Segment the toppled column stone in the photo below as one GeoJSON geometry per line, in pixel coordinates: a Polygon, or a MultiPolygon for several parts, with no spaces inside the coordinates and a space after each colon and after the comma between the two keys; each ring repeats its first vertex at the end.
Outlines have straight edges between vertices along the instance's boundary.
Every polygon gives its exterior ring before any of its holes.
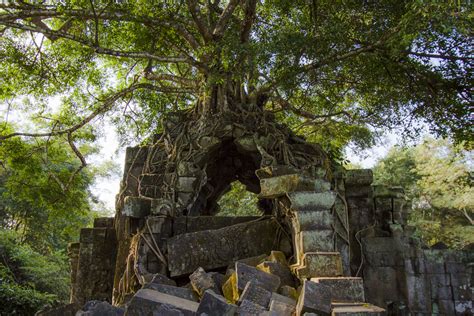
{"type": "Polygon", "coordinates": [[[271,292],[258,285],[254,282],[250,281],[246,285],[239,299],[239,303],[244,302],[242,301],[247,300],[259,305],[265,308],[267,308],[268,305],[270,301],[272,294],[271,292]]]}
{"type": "Polygon", "coordinates": [[[271,292],[275,292],[279,288],[280,284],[280,278],[277,276],[259,270],[255,268],[239,262],[237,262],[235,266],[236,276],[236,283],[237,289],[243,291],[249,281],[253,282],[257,285],[271,292]]]}
{"type": "Polygon", "coordinates": [[[290,270],[290,269],[287,265],[283,265],[278,262],[266,261],[264,261],[264,262],[258,265],[257,268],[258,269],[264,272],[269,273],[275,275],[279,277],[281,282],[281,285],[285,285],[293,287],[295,286],[295,281],[293,275],[290,270]]]}
{"type": "Polygon", "coordinates": [[[261,313],[266,311],[266,309],[259,305],[253,302],[248,300],[245,300],[241,302],[241,303],[238,310],[238,315],[241,316],[251,316],[258,315],[261,313]]]}
{"type": "Polygon", "coordinates": [[[296,309],[296,300],[287,297],[276,293],[272,293],[272,295],[269,306],[269,310],[276,313],[278,315],[293,315],[296,309]]]}
{"type": "Polygon", "coordinates": [[[207,290],[204,294],[197,310],[197,315],[218,316],[232,316],[236,313],[238,308],[236,305],[227,303],[226,299],[220,295],[216,294],[213,290],[207,290]]]}
{"type": "Polygon", "coordinates": [[[172,277],[181,275],[192,272],[199,267],[206,269],[212,269],[224,267],[240,259],[258,255],[264,253],[269,253],[274,247],[275,238],[278,230],[278,225],[275,220],[263,220],[252,222],[239,224],[215,230],[210,230],[180,235],[173,237],[168,240],[168,266],[172,277]]]}
{"type": "Polygon", "coordinates": [[[159,309],[164,305],[171,306],[182,313],[182,315],[189,316],[194,316],[199,306],[199,303],[178,297],[156,291],[149,289],[140,289],[133,297],[128,304],[125,313],[126,316],[145,316],[152,315],[155,313],[159,315],[159,311],[163,315],[163,308],[159,309]]]}
{"type": "Polygon", "coordinates": [[[314,313],[326,315],[330,314],[331,310],[331,292],[329,287],[323,284],[310,281],[304,280],[301,293],[297,305],[297,315],[302,315],[305,313],[314,313]]]}
{"type": "Polygon", "coordinates": [[[143,289],[151,289],[156,291],[162,293],[185,299],[196,302],[198,301],[198,297],[197,296],[192,289],[184,287],[180,287],[169,285],[153,283],[148,283],[144,285],[143,289]]]}
{"type": "Polygon", "coordinates": [[[221,289],[210,274],[206,273],[206,271],[200,267],[195,271],[189,277],[192,287],[201,298],[203,296],[205,291],[209,290],[213,290],[216,294],[221,294],[221,289]]]}

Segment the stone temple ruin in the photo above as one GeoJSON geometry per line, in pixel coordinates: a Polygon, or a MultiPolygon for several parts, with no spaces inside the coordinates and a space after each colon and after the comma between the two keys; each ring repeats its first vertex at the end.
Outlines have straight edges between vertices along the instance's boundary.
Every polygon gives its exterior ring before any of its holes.
{"type": "MultiPolygon", "coordinates": [[[[71,244],[69,250],[72,268],[71,306],[82,309],[79,315],[216,315],[347,315],[380,314],[398,315],[431,314],[459,315],[472,313],[472,272],[473,252],[429,249],[412,236],[413,229],[406,222],[409,210],[402,189],[372,186],[373,179],[371,170],[346,170],[332,161],[318,145],[310,143],[276,122],[272,114],[262,111],[258,113],[241,110],[237,113],[227,111],[218,116],[193,120],[193,112],[179,112],[169,115],[163,122],[164,131],[151,145],[127,148],[124,176],[117,202],[115,218],[97,218],[93,228],[81,229],[80,242],[71,244]],[[239,181],[251,192],[258,193],[261,216],[229,217],[217,216],[219,198],[228,191],[233,181],[239,181]]],[[[67,314],[65,309],[56,313],[67,314]]]]}

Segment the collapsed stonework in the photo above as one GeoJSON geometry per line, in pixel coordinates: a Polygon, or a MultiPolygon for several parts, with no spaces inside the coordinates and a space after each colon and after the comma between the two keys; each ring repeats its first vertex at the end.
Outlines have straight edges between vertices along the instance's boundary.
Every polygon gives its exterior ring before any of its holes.
{"type": "Polygon", "coordinates": [[[248,112],[242,109],[237,113],[226,111],[218,116],[194,120],[193,114],[188,112],[171,113],[163,122],[164,131],[151,145],[128,148],[121,190],[117,198],[117,212],[114,219],[97,219],[93,228],[82,229],[80,242],[70,245],[72,291],[71,302],[78,306],[92,300],[104,300],[124,308],[116,308],[114,312],[129,315],[294,315],[329,314],[338,315],[387,314],[399,315],[436,313],[450,315],[472,313],[472,291],[471,286],[473,253],[425,249],[412,235],[413,229],[405,223],[410,209],[400,188],[372,187],[373,178],[371,170],[346,170],[332,161],[318,145],[309,143],[275,121],[273,114],[266,112],[248,112]],[[217,217],[219,198],[228,191],[233,181],[240,181],[251,192],[258,193],[261,216],[249,217],[217,217]]]}

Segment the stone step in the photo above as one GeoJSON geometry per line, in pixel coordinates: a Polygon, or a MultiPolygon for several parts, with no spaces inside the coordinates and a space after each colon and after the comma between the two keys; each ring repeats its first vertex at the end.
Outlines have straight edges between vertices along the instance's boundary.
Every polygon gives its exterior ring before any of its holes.
{"type": "Polygon", "coordinates": [[[331,302],[365,302],[364,287],[362,278],[358,277],[318,277],[316,278],[311,278],[311,281],[322,284],[326,285],[330,288],[331,294],[331,302]]]}
{"type": "Polygon", "coordinates": [[[319,193],[312,191],[301,191],[297,192],[288,193],[287,195],[291,203],[291,207],[293,211],[318,210],[326,210],[331,209],[335,202],[336,198],[336,193],[332,191],[328,191],[319,193]]]}
{"type": "Polygon", "coordinates": [[[303,279],[314,277],[333,277],[342,276],[343,272],[342,264],[342,260],[339,252],[311,252],[305,253],[302,258],[302,262],[291,266],[291,267],[298,278],[303,279]]]}
{"type": "Polygon", "coordinates": [[[373,316],[384,315],[385,309],[379,307],[371,304],[365,303],[356,303],[352,304],[340,303],[332,303],[332,309],[331,316],[356,316],[369,315],[373,316]]]}

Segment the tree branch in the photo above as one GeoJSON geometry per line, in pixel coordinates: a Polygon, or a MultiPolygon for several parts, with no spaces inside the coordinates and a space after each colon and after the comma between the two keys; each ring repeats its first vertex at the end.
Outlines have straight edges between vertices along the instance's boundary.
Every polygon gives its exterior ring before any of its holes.
{"type": "Polygon", "coordinates": [[[27,133],[17,132],[9,134],[4,136],[0,136],[0,140],[3,140],[18,136],[33,137],[44,137],[57,136],[66,134],[70,134],[78,130],[90,122],[99,115],[104,113],[111,109],[114,104],[117,100],[138,89],[151,89],[151,90],[169,93],[177,93],[190,92],[183,89],[184,90],[179,90],[175,88],[159,87],[150,84],[144,83],[137,83],[139,84],[134,84],[110,96],[103,101],[103,104],[89,115],[82,119],[80,122],[73,126],[62,130],[40,133],[27,133]]]}
{"type": "Polygon", "coordinates": [[[238,4],[239,4],[240,0],[230,0],[224,10],[220,16],[218,21],[212,33],[212,34],[215,38],[219,38],[222,37],[229,20],[238,4]]]}
{"type": "MultiPolygon", "coordinates": [[[[12,14],[0,14],[0,24],[5,24],[2,22],[14,21],[18,19],[36,18],[36,21],[43,19],[52,18],[76,18],[80,20],[105,20],[141,23],[148,26],[160,26],[172,28],[183,38],[189,43],[192,48],[197,49],[200,45],[194,36],[188,30],[175,20],[171,20],[156,19],[145,16],[138,16],[130,14],[130,12],[114,11],[102,11],[97,14],[89,10],[70,9],[58,11],[55,7],[47,8],[42,8],[26,7],[8,4],[8,5],[0,3],[0,9],[8,9],[21,10],[12,14]]],[[[68,19],[60,30],[67,30],[71,24],[71,20],[68,19]]]]}
{"type": "Polygon", "coordinates": [[[198,29],[203,38],[206,43],[210,41],[212,38],[208,28],[205,24],[204,19],[201,14],[196,0],[187,0],[187,5],[193,19],[193,21],[198,29]]]}
{"type": "Polygon", "coordinates": [[[151,54],[147,52],[128,52],[120,51],[102,47],[98,47],[94,44],[85,39],[80,38],[71,34],[59,31],[54,31],[48,28],[43,28],[39,26],[34,27],[27,25],[14,22],[0,21],[0,23],[6,26],[11,27],[18,29],[40,33],[48,37],[64,38],[78,43],[87,47],[91,48],[98,54],[129,58],[151,59],[158,62],[171,63],[177,63],[184,62],[195,66],[193,62],[186,57],[175,57],[159,56],[151,54]]]}
{"type": "Polygon", "coordinates": [[[451,60],[455,61],[458,60],[465,61],[469,61],[474,60],[474,57],[454,56],[453,55],[437,54],[426,53],[420,52],[406,51],[404,52],[410,55],[414,55],[420,57],[425,57],[439,59],[451,60]]]}
{"type": "Polygon", "coordinates": [[[245,43],[248,42],[252,25],[253,25],[256,13],[256,6],[257,0],[249,0],[245,2],[244,13],[244,18],[242,22],[241,34],[240,35],[241,43],[245,43]]]}
{"type": "Polygon", "coordinates": [[[176,83],[185,85],[189,87],[197,87],[197,81],[187,78],[173,75],[165,74],[156,74],[152,72],[146,71],[144,75],[146,79],[151,80],[162,81],[160,80],[170,81],[176,83]]]}
{"type": "Polygon", "coordinates": [[[294,107],[291,103],[279,96],[280,97],[272,97],[273,100],[279,104],[283,110],[288,110],[299,116],[307,118],[313,120],[331,118],[331,117],[343,115],[349,117],[347,118],[353,119],[352,115],[348,112],[343,110],[336,112],[330,113],[328,114],[316,115],[310,112],[294,107]]]}

